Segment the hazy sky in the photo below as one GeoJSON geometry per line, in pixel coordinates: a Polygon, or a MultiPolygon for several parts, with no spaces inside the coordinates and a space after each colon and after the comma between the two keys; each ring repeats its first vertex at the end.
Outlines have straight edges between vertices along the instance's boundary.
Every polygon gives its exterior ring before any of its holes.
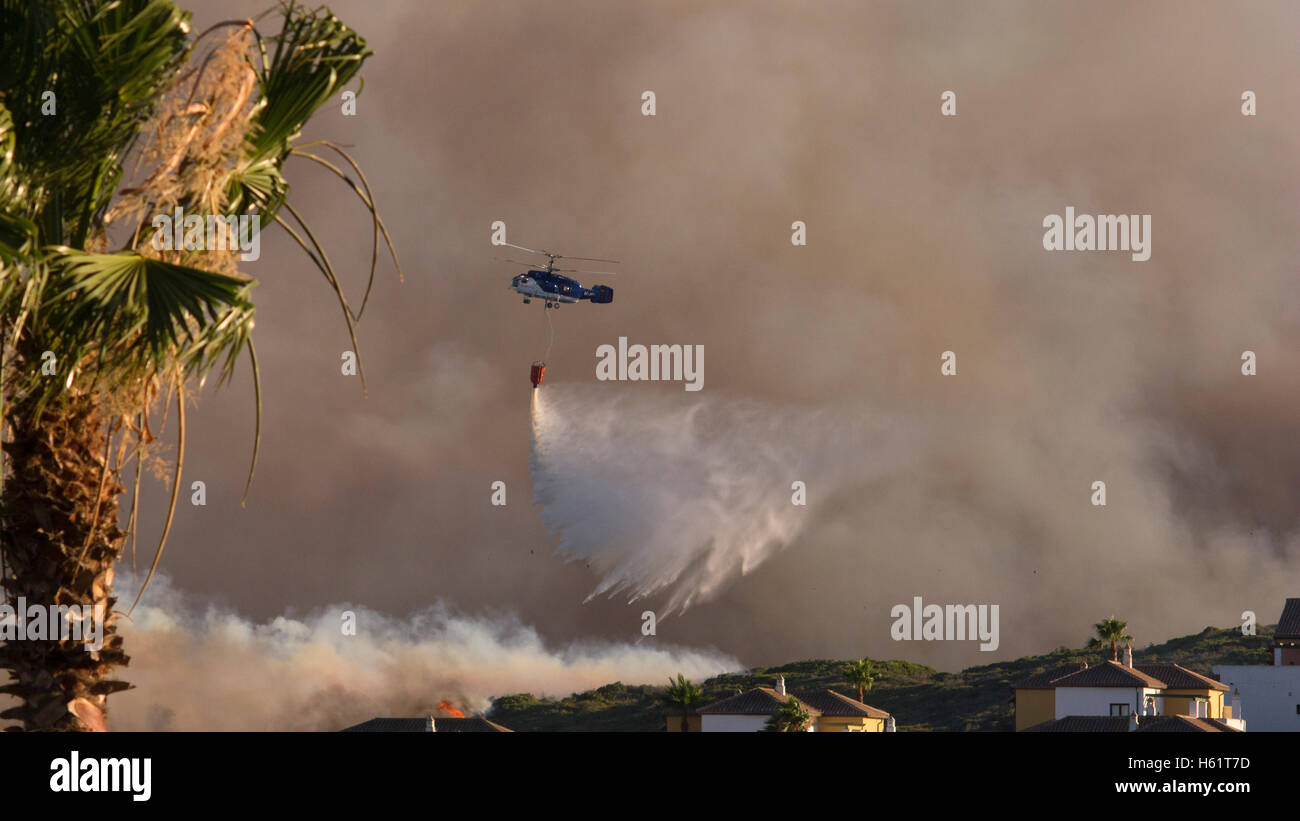
{"type": "MultiPolygon", "coordinates": [[[[184,479],[207,481],[207,507],[181,505],[163,562],[177,588],[218,598],[254,621],[349,601],[396,618],[438,602],[466,614],[512,613],[549,641],[640,639],[640,611],[667,605],[667,595],[585,599],[604,577],[585,560],[566,563],[532,498],[528,366],[546,347],[544,312],[506,290],[518,267],[491,261],[490,223],[505,220],[512,243],[622,260],[613,303],[558,310],[546,387],[562,398],[579,447],[586,395],[593,415],[624,406],[631,426],[706,402],[769,409],[794,463],[819,478],[790,540],[644,640],[716,649],[752,666],[809,657],[901,657],[951,669],[1084,642],[1094,622],[1113,613],[1127,619],[1138,645],[1237,621],[1246,608],[1273,622],[1286,595],[1300,595],[1300,374],[1293,351],[1297,336],[1298,6],[1287,3],[659,3],[565,2],[335,3],[332,8],[373,46],[355,118],[326,105],[305,135],[347,142],[372,184],[408,274],[404,286],[382,270],[358,333],[370,392],[338,371],[348,337],[330,289],[283,233],[269,230],[254,264],[266,434],[251,502],[238,507],[254,423],[248,374],[221,391],[205,390],[192,416],[184,479]],[[1000,604],[1001,648],[890,641],[890,608],[919,594],[927,602],[1000,604]],[[595,381],[595,348],[618,340],[705,346],[705,388],[595,381]],[[1069,206],[1084,214],[1151,214],[1152,256],[1044,251],[1042,219],[1069,206]],[[825,449],[856,429],[877,431],[868,441],[825,449]],[[1108,506],[1090,505],[1092,481],[1107,481],[1108,506]],[[957,117],[940,116],[942,91],[957,92],[957,117]],[[939,376],[942,351],[957,353],[958,375],[939,376]],[[807,222],[808,246],[791,246],[792,221],[807,222]],[[507,482],[508,505],[490,505],[492,481],[507,482]],[[1258,354],[1258,376],[1239,373],[1245,349],[1258,354]],[[1257,94],[1258,116],[1241,116],[1241,93],[1257,94]],[[657,116],[641,116],[642,91],[656,92],[657,116]]],[[[370,252],[367,216],[344,186],[308,162],[290,161],[292,190],[358,301],[370,252]]],[[[265,1],[196,12],[195,26],[264,9],[265,1]]],[[[157,531],[167,487],[153,482],[144,545],[157,531]]],[[[658,500],[680,476],[646,469],[645,497],[658,500]]],[[[796,476],[776,468],[762,476],[783,500],[796,476]]],[[[610,450],[602,456],[637,464],[638,452],[610,450]]]]}

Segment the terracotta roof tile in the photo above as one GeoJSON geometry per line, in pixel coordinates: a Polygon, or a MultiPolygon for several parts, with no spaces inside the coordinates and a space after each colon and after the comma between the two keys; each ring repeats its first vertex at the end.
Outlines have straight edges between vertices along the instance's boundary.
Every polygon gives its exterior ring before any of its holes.
{"type": "Polygon", "coordinates": [[[1130,720],[1128,716],[1068,716],[1063,718],[1051,720],[1026,728],[1023,732],[1129,732],[1130,720]]]}
{"type": "Polygon", "coordinates": [[[507,728],[481,717],[454,718],[434,717],[399,718],[379,717],[346,728],[341,732],[513,732],[507,728]]]}
{"type": "Polygon", "coordinates": [[[1226,691],[1230,688],[1215,680],[1173,663],[1160,663],[1158,664],[1138,664],[1134,665],[1136,669],[1145,674],[1164,682],[1166,687],[1170,689],[1210,689],[1226,691]]]}
{"type": "MultiPolygon", "coordinates": [[[[1027,728],[1022,732],[1129,732],[1132,725],[1129,716],[1068,716],[1063,718],[1051,720],[1027,728]]],[[[1137,732],[1241,732],[1220,720],[1176,715],[1162,716],[1142,716],[1138,718],[1137,732]]]]}
{"type": "Polygon", "coordinates": [[[1283,612],[1279,619],[1275,634],[1275,639],[1300,639],[1300,598],[1287,598],[1283,612]]]}
{"type": "Polygon", "coordinates": [[[1067,687],[1146,687],[1164,689],[1166,685],[1163,681],[1112,660],[1102,663],[1055,680],[1051,686],[1056,688],[1067,687]]]}
{"type": "Polygon", "coordinates": [[[514,732],[508,728],[478,716],[459,718],[450,718],[438,717],[434,719],[436,732],[514,732]]]}
{"type": "MultiPolygon", "coordinates": [[[[779,695],[773,688],[759,687],[708,705],[697,710],[697,714],[736,715],[771,715],[785,703],[790,694],[784,697],[779,695]]],[[[796,697],[812,717],[822,715],[820,710],[796,697]]]]}
{"type": "Polygon", "coordinates": [[[415,718],[401,718],[377,717],[361,723],[343,729],[342,732],[433,732],[433,719],[428,716],[415,718]]]}
{"type": "Polygon", "coordinates": [[[855,717],[859,716],[877,718],[890,718],[890,713],[830,690],[823,690],[814,692],[800,692],[797,697],[804,703],[820,710],[821,715],[835,717],[855,717]]]}
{"type": "Polygon", "coordinates": [[[1167,715],[1161,716],[1141,717],[1136,732],[1239,732],[1241,731],[1215,719],[1205,718],[1196,718],[1180,715],[1167,715]]]}

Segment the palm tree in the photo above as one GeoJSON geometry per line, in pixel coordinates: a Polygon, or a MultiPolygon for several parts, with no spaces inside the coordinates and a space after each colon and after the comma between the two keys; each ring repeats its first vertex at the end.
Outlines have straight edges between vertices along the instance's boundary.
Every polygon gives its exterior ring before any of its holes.
{"type": "Polygon", "coordinates": [[[332,143],[299,143],[302,126],[355,75],[370,52],[364,40],[326,10],[307,11],[286,1],[279,35],[265,38],[249,20],[227,21],[191,37],[188,14],[168,0],[0,0],[0,232],[0,417],[5,435],[0,472],[0,602],[93,606],[103,615],[102,650],[58,638],[0,643],[0,663],[12,681],[0,690],[21,702],[0,715],[30,730],[104,730],[108,695],[130,687],[111,675],[129,662],[115,628],[113,574],[130,535],[134,560],[140,471],[157,433],[150,416],[175,398],[177,437],[169,506],[141,596],[158,563],[175,511],[184,459],[186,395],[215,370],[224,384],[245,351],[253,371],[258,422],[248,480],[251,484],[260,436],[260,388],[252,339],[254,281],[238,271],[239,250],[199,250],[188,243],[169,249],[157,218],[180,209],[206,226],[209,243],[234,240],[217,219],[254,218],[284,226],[336,291],[350,335],[356,318],[320,245],[289,202],[284,166],[290,156],[302,156],[340,176],[369,211],[374,229],[371,278],[383,229],[361,170],[332,143]],[[131,506],[122,530],[119,507],[129,462],[136,462],[131,506]],[[314,145],[333,151],[356,172],[359,186],[335,163],[306,149],[314,145]]]}
{"type": "Polygon", "coordinates": [[[811,715],[794,696],[789,696],[785,702],[775,711],[765,724],[764,730],[770,732],[806,732],[811,721],[811,715]]]}
{"type": "Polygon", "coordinates": [[[689,717],[703,700],[703,691],[701,687],[686,679],[680,672],[675,680],[669,677],[669,686],[661,698],[661,704],[670,710],[680,710],[682,715],[681,732],[689,732],[689,717]]]}
{"type": "Polygon", "coordinates": [[[1094,625],[1096,636],[1089,641],[1088,647],[1101,647],[1109,642],[1112,652],[1112,660],[1118,660],[1118,643],[1129,643],[1133,641],[1133,637],[1127,634],[1127,622],[1119,620],[1113,615],[1094,625]]]}
{"type": "Polygon", "coordinates": [[[848,663],[844,669],[845,678],[849,685],[857,687],[859,694],[859,701],[864,703],[864,691],[869,691],[874,683],[874,666],[869,659],[865,658],[859,661],[848,663]]]}

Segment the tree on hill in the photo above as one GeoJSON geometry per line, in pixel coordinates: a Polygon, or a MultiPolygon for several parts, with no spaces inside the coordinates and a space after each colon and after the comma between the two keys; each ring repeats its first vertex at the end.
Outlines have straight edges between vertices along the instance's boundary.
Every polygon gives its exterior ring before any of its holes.
{"type": "Polygon", "coordinates": [[[849,685],[857,688],[860,702],[864,702],[864,691],[870,691],[874,681],[874,666],[870,660],[864,659],[847,664],[844,669],[844,676],[849,685]]]}
{"type": "Polygon", "coordinates": [[[765,724],[764,731],[771,732],[806,732],[811,721],[811,715],[795,697],[790,696],[782,706],[774,712],[765,724]]]}
{"type": "Polygon", "coordinates": [[[669,677],[669,686],[661,698],[661,704],[671,710],[680,710],[682,715],[681,731],[685,733],[689,731],[689,717],[694,710],[703,701],[703,691],[701,687],[686,679],[680,672],[675,680],[669,677]]]}
{"type": "Polygon", "coordinates": [[[1090,640],[1087,646],[1090,649],[1104,646],[1109,642],[1112,652],[1112,660],[1118,660],[1118,643],[1129,643],[1133,642],[1133,637],[1127,634],[1127,622],[1119,620],[1113,615],[1094,625],[1096,636],[1090,640]]]}

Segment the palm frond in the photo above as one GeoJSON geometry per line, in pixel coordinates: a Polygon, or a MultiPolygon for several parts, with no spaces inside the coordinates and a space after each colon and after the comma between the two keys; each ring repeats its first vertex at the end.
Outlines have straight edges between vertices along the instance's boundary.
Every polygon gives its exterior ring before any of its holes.
{"type": "Polygon", "coordinates": [[[138,592],[135,600],[125,615],[129,617],[142,598],[158,567],[174,518],[180,487],[186,442],[186,428],[184,380],[178,370],[174,381],[177,393],[178,427],[178,447],[171,495],[162,533],[147,575],[138,592]]]}
{"type": "Polygon", "coordinates": [[[0,50],[7,58],[0,62],[0,92],[21,136],[13,160],[36,186],[28,192],[29,216],[42,229],[41,244],[66,243],[80,248],[111,200],[122,175],[121,161],[159,96],[185,58],[188,47],[188,15],[169,0],[120,0],[110,3],[61,2],[44,5],[11,0],[0,7],[0,50]],[[46,116],[41,109],[52,98],[58,116],[46,116]]]}
{"type": "Polygon", "coordinates": [[[270,220],[283,204],[287,186],[281,174],[284,161],[305,124],[313,114],[359,71],[363,63],[372,53],[365,40],[324,7],[308,11],[290,1],[283,4],[284,27],[273,40],[274,51],[268,58],[265,39],[258,37],[263,62],[258,69],[261,99],[253,115],[253,129],[250,137],[246,167],[232,177],[231,202],[240,208],[256,203],[270,220]]]}
{"type": "Polygon", "coordinates": [[[184,377],[205,375],[223,356],[222,381],[228,378],[252,330],[254,308],[247,295],[254,282],[146,257],[132,250],[99,255],[62,246],[49,249],[50,279],[38,319],[41,339],[70,370],[90,363],[101,377],[121,384],[153,372],[169,372],[173,363],[178,363],[184,377]]]}

